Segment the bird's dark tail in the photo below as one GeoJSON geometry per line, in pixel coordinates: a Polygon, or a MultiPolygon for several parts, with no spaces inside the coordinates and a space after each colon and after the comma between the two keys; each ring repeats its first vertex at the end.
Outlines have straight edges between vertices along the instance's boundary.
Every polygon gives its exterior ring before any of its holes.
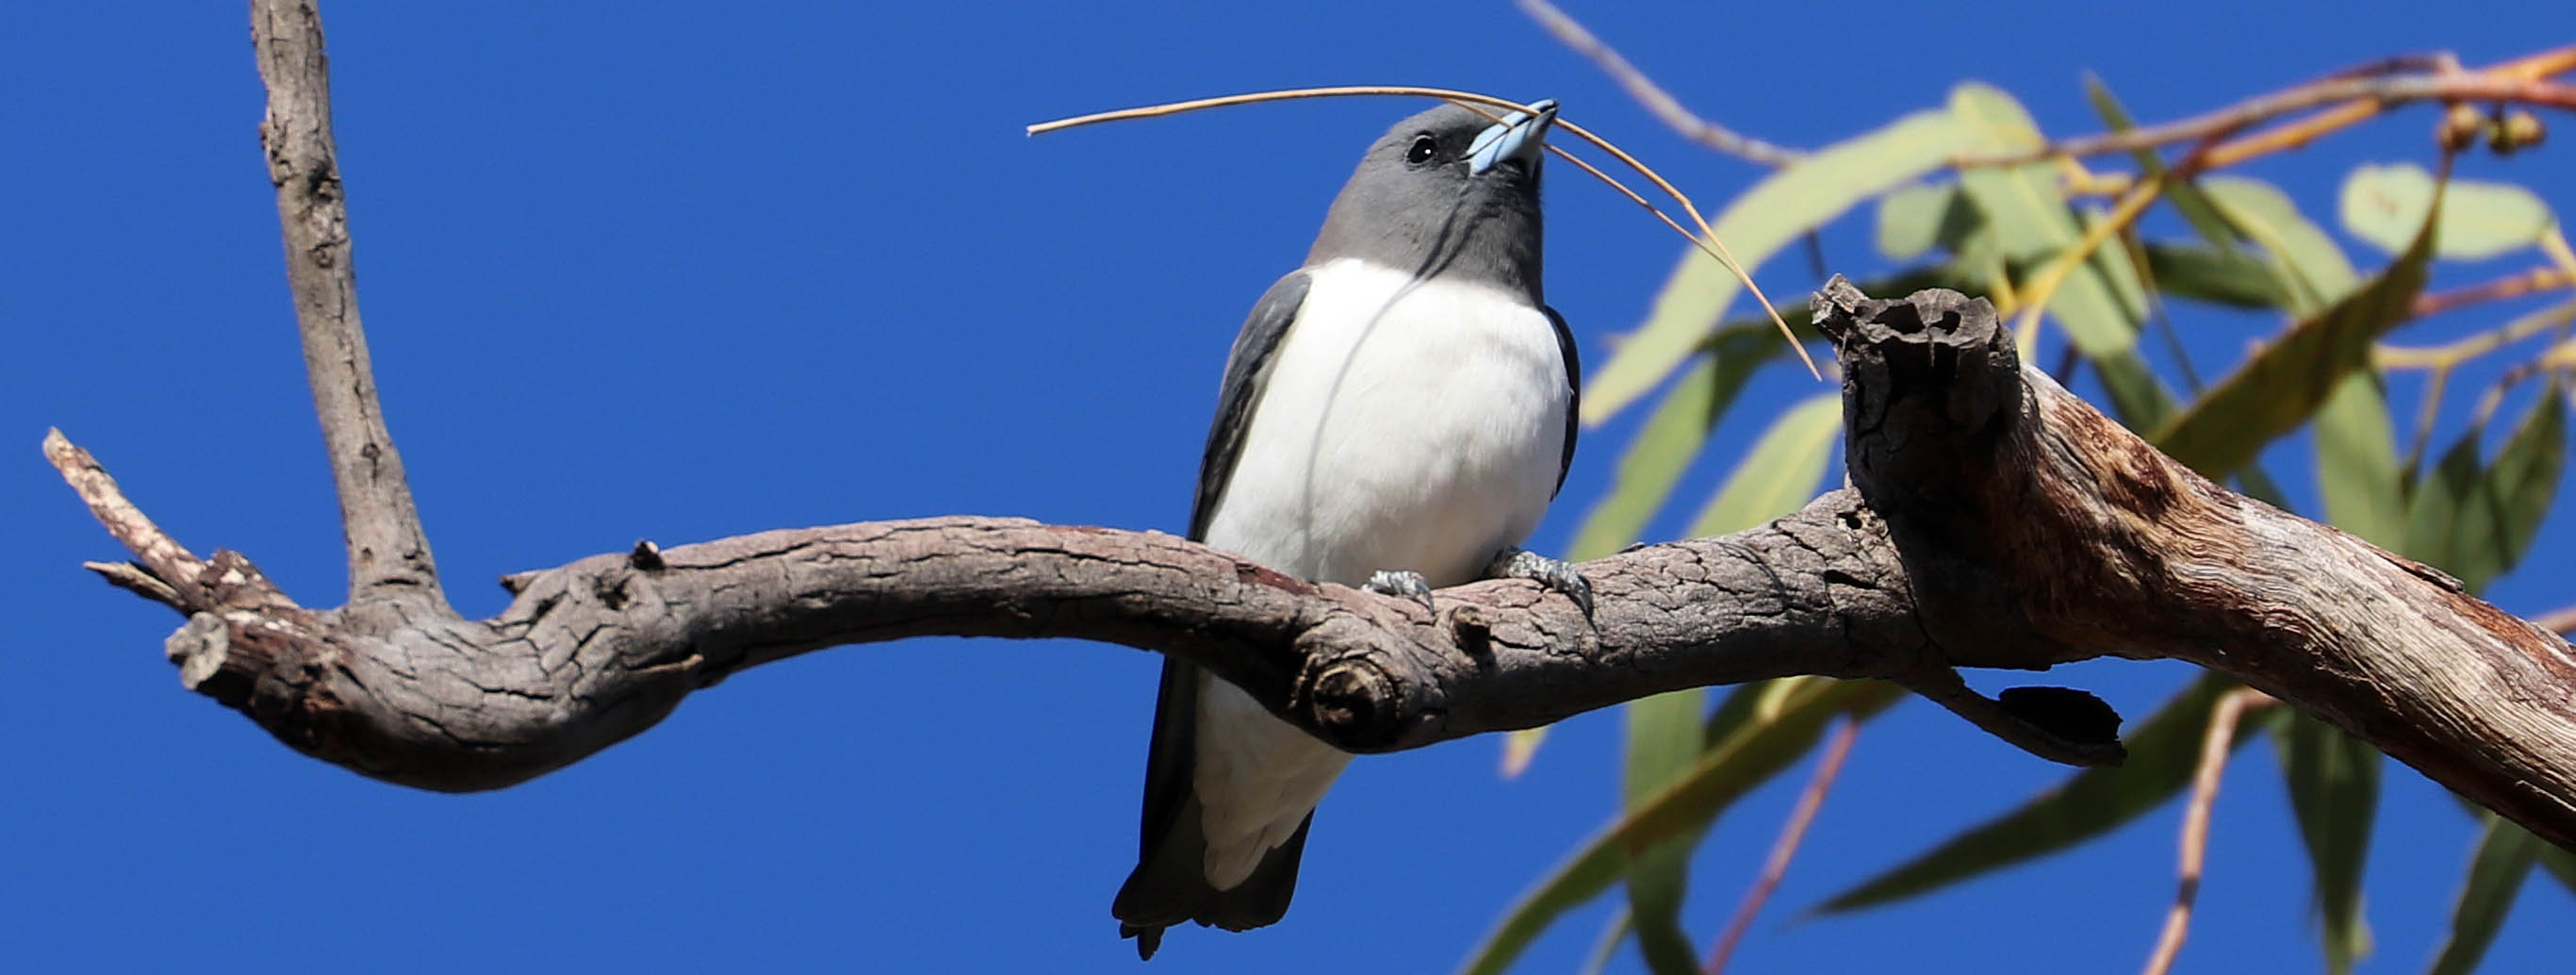
{"type": "Polygon", "coordinates": [[[1206,841],[1201,825],[1201,807],[1192,787],[1200,670],[1186,661],[1165,660],[1149,756],[1140,837],[1140,861],[1112,902],[1122,937],[1136,939],[1140,958],[1150,959],[1158,948],[1164,928],[1190,921],[1236,931],[1269,925],[1283,917],[1293,894],[1311,814],[1287,842],[1268,852],[1243,884],[1221,891],[1210,885],[1205,874],[1206,841]]]}

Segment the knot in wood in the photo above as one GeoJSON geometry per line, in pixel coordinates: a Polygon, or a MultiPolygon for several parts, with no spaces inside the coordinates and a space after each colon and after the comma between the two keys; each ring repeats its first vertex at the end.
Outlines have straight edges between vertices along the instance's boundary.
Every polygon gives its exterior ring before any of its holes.
{"type": "Polygon", "coordinates": [[[1400,688],[1381,668],[1362,659],[1335,663],[1315,678],[1310,699],[1311,714],[1316,726],[1331,744],[1353,751],[1381,748],[1394,738],[1402,708],[1400,688]]]}

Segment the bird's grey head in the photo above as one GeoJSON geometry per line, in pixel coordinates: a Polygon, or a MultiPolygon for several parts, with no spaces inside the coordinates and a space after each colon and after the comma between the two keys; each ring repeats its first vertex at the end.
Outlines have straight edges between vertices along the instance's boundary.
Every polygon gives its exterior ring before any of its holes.
{"type": "Polygon", "coordinates": [[[1515,112],[1498,122],[1458,105],[1441,105],[1400,122],[1372,145],[1334,202],[1306,263],[1310,266],[1341,258],[1356,258],[1417,275],[1488,283],[1541,299],[1542,222],[1539,193],[1545,136],[1557,113],[1554,101],[1541,101],[1536,116],[1515,112]]]}

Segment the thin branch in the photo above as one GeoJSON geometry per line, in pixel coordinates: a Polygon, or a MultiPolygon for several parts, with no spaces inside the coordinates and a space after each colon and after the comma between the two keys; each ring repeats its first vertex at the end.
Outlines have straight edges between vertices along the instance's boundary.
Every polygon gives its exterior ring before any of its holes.
{"type": "MultiPolygon", "coordinates": [[[[49,429],[42,444],[45,455],[109,534],[134,554],[143,571],[162,582],[163,587],[198,578],[207,564],[165,532],[122,494],[118,484],[89,452],[71,443],[58,429],[49,429]]],[[[88,564],[114,582],[124,585],[125,577],[113,570],[88,564]]]]}
{"type": "MultiPolygon", "coordinates": [[[[1403,95],[1443,98],[1472,108],[1481,104],[1526,111],[1526,106],[1493,96],[1457,90],[1408,86],[1326,86],[1213,97],[1096,113],[1027,125],[1026,133],[1035,136],[1074,127],[1168,115],[1211,108],[1301,98],[1403,95]]],[[[1695,237],[1665,216],[1663,220],[1733,273],[1763,308],[1813,378],[1824,378],[1814,361],[1746,267],[1736,260],[1689,196],[1649,166],[1611,142],[1560,116],[1553,125],[1603,150],[1650,181],[1680,205],[1699,232],[1695,237]]],[[[1641,204],[1644,199],[1588,164],[1576,163],[1641,204]]],[[[1561,147],[1549,146],[1558,157],[1574,160],[1561,147]]]]}
{"type": "Polygon", "coordinates": [[[2407,309],[2410,317],[2425,317],[2476,304],[2508,300],[2542,292],[2576,287],[2576,273],[2549,266],[2542,266],[2494,280],[2444,291],[2420,294],[2407,309]]]}
{"type": "Polygon", "coordinates": [[[2239,130],[2302,111],[2337,104],[2331,112],[2305,122],[2247,136],[2213,149],[2208,162],[2211,169],[2223,168],[2255,156],[2299,145],[2402,104],[2425,100],[2511,103],[2576,110],[2576,85],[2550,82],[2529,74],[2529,65],[2557,66],[2556,56],[2576,49],[2571,46],[2481,72],[2466,74],[2435,73],[2328,79],[2301,85],[2191,118],[2115,132],[2058,141],[2030,151],[1962,159],[1960,165],[2007,165],[2058,156],[2082,158],[2202,139],[2239,130]]]}
{"type": "Polygon", "coordinates": [[[2250,688],[2240,688],[2220,697],[2210,716],[2194,778],[2193,791],[2181,826],[2177,892],[2143,975],[2167,975],[2185,939],[2203,872],[2210,815],[2240,718],[2247,709],[2272,703],[2270,697],[2250,688]]]}
{"type": "Polygon", "coordinates": [[[1743,136],[1696,115],[1586,28],[1545,0],[1519,0],[1519,7],[1576,54],[1590,59],[1653,115],[1686,138],[1716,152],[1777,168],[1805,158],[1806,152],[1743,136]]]}
{"type": "Polygon", "coordinates": [[[1755,884],[1748,890],[1725,929],[1718,938],[1702,971],[1707,975],[1720,975],[1757,913],[1777,887],[1845,761],[1858,732],[1859,723],[1846,717],[1839,725],[1775,843],[1755,884]]]}
{"type": "Polygon", "coordinates": [[[2563,635],[2576,634],[2576,605],[2554,610],[2533,618],[2533,623],[2543,628],[2563,635]]]}
{"type": "Polygon", "coordinates": [[[352,596],[423,602],[444,611],[445,606],[428,543],[380,406],[357,304],[347,213],[332,133],[327,68],[319,15],[313,0],[252,0],[251,25],[259,71],[268,92],[267,114],[260,131],[278,201],[287,265],[311,388],[333,473],[346,538],[352,596]]]}

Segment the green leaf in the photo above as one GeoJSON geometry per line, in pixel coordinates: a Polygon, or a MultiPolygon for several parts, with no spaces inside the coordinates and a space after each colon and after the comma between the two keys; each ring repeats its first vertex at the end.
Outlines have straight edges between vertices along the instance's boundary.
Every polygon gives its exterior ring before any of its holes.
{"type": "Polygon", "coordinates": [[[2394,429],[2379,376],[2366,369],[2350,373],[2319,406],[2314,418],[2317,481],[2327,519],[2338,527],[2385,548],[2397,550],[2407,543],[2408,511],[2394,429]]]}
{"type": "Polygon", "coordinates": [[[1839,445],[1842,399],[1840,391],[1817,395],[1782,413],[1742,459],[1714,497],[1695,518],[1688,532],[1691,537],[1721,535],[1753,527],[1794,511],[1816,495],[1818,484],[1834,447],[1839,445]]]}
{"type": "Polygon", "coordinates": [[[2375,748],[2316,718],[2296,713],[2275,731],[2274,738],[2298,825],[2310,859],[2316,905],[2322,916],[2324,952],[2329,973],[2347,975],[2357,960],[2369,953],[2371,937],[2362,912],[2361,885],[2378,798],[2381,755],[2375,748]]]}
{"type": "MultiPolygon", "coordinates": [[[[1696,949],[1679,921],[1686,890],[1688,858],[1701,833],[1695,829],[1666,839],[1631,855],[1626,873],[1631,924],[1649,968],[1661,975],[1696,975],[1696,949]]],[[[1624,707],[1628,733],[1623,785],[1624,803],[1632,810],[1670,786],[1689,769],[1703,747],[1702,722],[1707,700],[1703,688],[1661,694],[1632,702],[1624,707]]]]}
{"type": "Polygon", "coordinates": [[[2118,419],[2133,430],[2153,430],[2163,425],[2178,408],[2171,392],[2152,371],[2134,347],[2117,354],[2095,357],[2090,360],[2103,383],[2118,419]]]}
{"type": "Polygon", "coordinates": [[[1656,512],[1661,511],[1673,489],[1704,446],[1713,427],[1757,368],[1787,351],[1769,321],[1725,326],[1709,341],[1713,353],[1679,381],[1657,407],[1621,456],[1613,489],[1588,512],[1571,548],[1571,557],[1580,560],[1603,557],[1636,542],[1656,512]]]}
{"type": "Polygon", "coordinates": [[[2533,246],[2556,223],[2546,203],[2529,190],[2512,184],[2455,179],[2440,187],[2431,173],[2415,163],[2385,165],[2362,164],[2349,173],[2342,187],[2339,210],[2344,225],[2354,236],[2394,254],[2407,248],[2438,194],[2442,211],[2438,223],[2437,255],[2448,259],[2475,260],[2497,256],[2533,246]]]}
{"type": "Polygon", "coordinates": [[[2473,593],[2518,563],[2527,552],[2554,495],[2563,472],[2567,439],[2565,406],[2561,388],[2554,381],[2547,386],[2497,454],[2492,466],[2481,469],[2478,462],[2479,429],[2473,428],[2461,437],[2417,486],[2410,510],[2409,554],[2456,577],[2473,593]]]}
{"type": "Polygon", "coordinates": [[[1893,261],[1912,261],[1925,255],[1938,246],[1948,246],[1967,237],[1978,217],[1954,184],[1904,186],[1886,194],[1879,199],[1876,239],[1880,252],[1893,261]]]}
{"type": "MultiPolygon", "coordinates": [[[[2217,253],[2229,257],[2238,257],[2228,222],[2193,180],[2171,182],[2162,194],[2217,253]]],[[[2089,74],[2085,78],[2088,98],[2113,132],[2125,132],[2134,127],[2134,120],[2101,80],[2089,74]]],[[[2165,179],[2167,168],[2153,149],[2141,147],[2132,152],[2144,179],[2165,179]]],[[[2159,270],[2158,281],[2165,280],[2159,270]]]]}
{"type": "Polygon", "coordinates": [[[2288,301],[2274,270],[2260,260],[2240,252],[2185,245],[2151,242],[2144,245],[2148,267],[2160,287],[2167,293],[2217,305],[2249,309],[2287,308],[2288,301]]]}
{"type": "MultiPolygon", "coordinates": [[[[2074,214],[2058,191],[2052,163],[2039,161],[2011,166],[1975,166],[1961,171],[1961,186],[1995,232],[2007,258],[2017,263],[2048,259],[2078,244],[2083,233],[2074,214]]],[[[2142,298],[2124,304],[2114,284],[2118,277],[2105,269],[2126,266],[2127,256],[2117,248],[2100,248],[2061,282],[2047,305],[2077,345],[2089,357],[2113,356],[2132,347],[2144,312],[2142,298]]],[[[1976,149],[1984,154],[2034,151],[2045,143],[2028,113],[2007,92],[1973,81],[1953,88],[1951,109],[1978,132],[1976,149]]],[[[2126,268],[2128,280],[2135,281],[2135,268],[2126,268]]]]}
{"type": "Polygon", "coordinates": [[[2410,492],[2408,541],[2401,553],[2459,577],[2472,593],[2481,590],[2484,579],[2472,582],[2460,573],[2462,532],[2459,524],[2465,504],[2477,493],[2484,472],[2479,459],[2479,443],[2484,427],[2477,424],[2462,434],[2416,482],[2410,492]]]}
{"type": "MultiPolygon", "coordinates": [[[[2185,789],[2191,780],[2217,697],[2239,686],[2233,680],[2206,673],[2123,738],[2131,753],[2122,767],[2085,769],[2005,814],[1956,835],[1930,851],[1832,897],[1814,910],[1829,914],[1906,899],[2014,864],[2059,851],[2110,831],[2164,804],[2185,789]]],[[[2251,726],[2240,726],[2234,741],[2240,746],[2254,734],[2251,726]]]]}
{"type": "Polygon", "coordinates": [[[2491,813],[2485,813],[2485,825],[2454,908],[2450,931],[2429,971],[2433,975],[2466,975],[2474,971],[2511,909],[2530,870],[2547,843],[2522,828],[2491,813]]]}
{"type": "Polygon", "coordinates": [[[2350,373],[2366,367],[2370,343],[2406,317],[2410,305],[2426,281],[2432,241],[2432,225],[2428,222],[2419,232],[2414,248],[2365,286],[2293,326],[2288,332],[2246,360],[2235,372],[2207,390],[2199,400],[2150,439],[2167,454],[2211,477],[2222,476],[2250,461],[2268,441],[2301,425],[2350,373]]]}
{"type": "Polygon", "coordinates": [[[2305,318],[2339,299],[2359,285],[2359,275],[2337,244],[2320,228],[2300,214],[2288,196],[2264,181],[2235,176],[2213,175],[2201,180],[2202,190],[2236,229],[2265,249],[2282,281],[2289,311],[2305,318]]]}
{"type": "Polygon", "coordinates": [[[1606,925],[1584,963],[1578,970],[1578,975],[1599,975],[1604,971],[1631,930],[1630,914],[1627,908],[1623,907],[1617,911],[1606,925]]]}
{"type": "Polygon", "coordinates": [[[1814,676],[1776,680],[1770,706],[1748,709],[1746,720],[1709,745],[1685,777],[1642,804],[1633,805],[1516,903],[1460,969],[1468,975],[1491,975],[1505,970],[1557,917],[1597,896],[1623,878],[1630,849],[1646,849],[1661,840],[1704,828],[1735,799],[1787,768],[1814,747],[1830,720],[1847,714],[1856,720],[1877,714],[1904,696],[1901,686],[1881,681],[1838,681],[1814,676]]]}
{"type": "MultiPolygon", "coordinates": [[[[1826,148],[1778,170],[1729,203],[1711,227],[1750,272],[1803,234],[1836,218],[1856,204],[1942,167],[1965,147],[1968,133],[1948,111],[1923,111],[1906,116],[1885,127],[1826,148]]],[[[1644,325],[1620,344],[1609,361],[1585,383],[1582,414],[1585,424],[1597,424],[1652,389],[1687,357],[1736,296],[1741,284],[1719,263],[1694,247],[1686,252],[1660,294],[1644,325]]]]}

